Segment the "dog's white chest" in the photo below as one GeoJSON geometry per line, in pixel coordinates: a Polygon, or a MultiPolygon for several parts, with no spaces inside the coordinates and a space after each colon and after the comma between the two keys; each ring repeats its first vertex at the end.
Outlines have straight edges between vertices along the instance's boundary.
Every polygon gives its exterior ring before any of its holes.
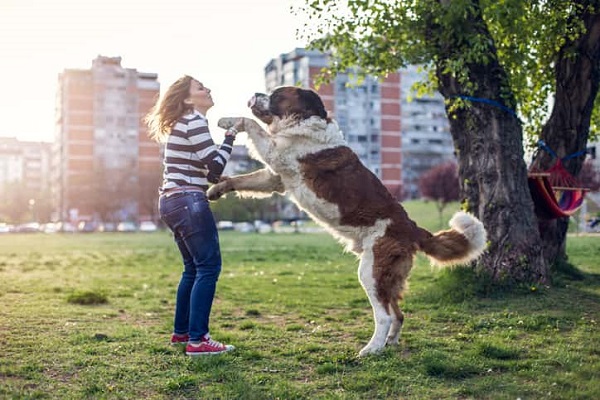
{"type": "Polygon", "coordinates": [[[299,177],[300,171],[300,164],[298,160],[301,157],[312,150],[310,147],[297,140],[297,138],[280,136],[273,140],[268,152],[264,158],[269,167],[278,174],[284,177],[292,179],[295,177],[299,177]]]}

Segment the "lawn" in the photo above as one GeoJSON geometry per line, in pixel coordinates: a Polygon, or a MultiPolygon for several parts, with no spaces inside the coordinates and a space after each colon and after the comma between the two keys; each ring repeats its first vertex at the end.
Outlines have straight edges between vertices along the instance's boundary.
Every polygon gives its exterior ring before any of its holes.
{"type": "MultiPolygon", "coordinates": [[[[556,399],[600,399],[600,237],[569,237],[569,257],[577,269],[558,272],[552,288],[534,287],[518,293],[477,296],[478,289],[467,270],[434,270],[419,256],[402,306],[406,315],[400,346],[360,360],[355,355],[371,336],[373,325],[370,307],[356,277],[357,262],[326,234],[247,234],[221,232],[224,269],[218,285],[211,330],[214,337],[237,346],[234,353],[192,360],[180,348],[169,346],[175,291],[180,273],[179,256],[167,232],[120,234],[32,234],[0,235],[0,398],[113,399],[556,399]]],[[[406,206],[423,225],[438,230],[438,216],[430,205],[412,204],[406,206]]]]}

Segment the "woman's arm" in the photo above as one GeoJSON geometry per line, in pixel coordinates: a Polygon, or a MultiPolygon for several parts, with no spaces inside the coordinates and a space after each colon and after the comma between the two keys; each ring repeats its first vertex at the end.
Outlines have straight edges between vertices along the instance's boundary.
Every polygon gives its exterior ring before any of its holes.
{"type": "Polygon", "coordinates": [[[212,183],[218,182],[227,163],[231,154],[235,137],[234,135],[226,135],[223,142],[220,146],[216,146],[210,134],[208,125],[206,120],[202,118],[196,118],[189,121],[187,134],[193,150],[198,156],[207,169],[207,180],[212,183]]]}

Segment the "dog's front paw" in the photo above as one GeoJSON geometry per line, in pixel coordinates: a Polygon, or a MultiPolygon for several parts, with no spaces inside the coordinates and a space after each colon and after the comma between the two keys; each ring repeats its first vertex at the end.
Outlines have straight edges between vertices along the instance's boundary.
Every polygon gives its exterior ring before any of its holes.
{"type": "Polygon", "coordinates": [[[208,189],[207,193],[207,197],[210,201],[214,201],[217,200],[227,193],[227,186],[224,180],[223,182],[215,184],[208,189]]]}
{"type": "Polygon", "coordinates": [[[372,354],[376,354],[382,351],[383,347],[371,346],[373,345],[368,345],[361,349],[358,355],[360,357],[364,357],[372,354]]]}
{"type": "Polygon", "coordinates": [[[224,117],[219,119],[218,124],[219,127],[224,129],[228,129],[234,126],[240,119],[241,118],[229,117],[224,117]]]}

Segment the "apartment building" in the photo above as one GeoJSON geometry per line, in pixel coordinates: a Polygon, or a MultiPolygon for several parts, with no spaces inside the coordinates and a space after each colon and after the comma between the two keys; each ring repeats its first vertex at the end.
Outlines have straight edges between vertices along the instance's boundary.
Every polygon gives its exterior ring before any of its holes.
{"type": "Polygon", "coordinates": [[[99,56],[92,61],[91,69],[66,69],[59,75],[56,103],[56,120],[52,162],[52,182],[54,206],[57,211],[57,219],[71,221],[87,220],[106,221],[138,220],[155,216],[157,192],[161,177],[160,146],[149,139],[143,118],[153,105],[160,90],[157,74],[142,72],[121,66],[121,57],[99,56]]]}
{"type": "Polygon", "coordinates": [[[0,189],[2,194],[9,190],[9,185],[22,181],[24,168],[21,143],[15,138],[5,138],[0,138],[0,189]]]}
{"type": "Polygon", "coordinates": [[[50,143],[33,141],[22,141],[12,137],[0,137],[0,214],[4,214],[4,218],[19,219],[28,213],[32,214],[38,210],[37,216],[41,218],[49,214],[50,202],[48,198],[50,187],[50,155],[51,147],[50,143]]]}
{"type": "Polygon", "coordinates": [[[401,111],[402,163],[402,179],[404,191],[404,198],[419,198],[420,194],[418,186],[419,178],[426,171],[438,165],[447,161],[455,160],[454,146],[450,132],[450,128],[445,109],[444,100],[440,93],[429,96],[417,97],[411,95],[411,89],[415,83],[423,79],[423,75],[416,66],[410,66],[400,71],[401,91],[401,111]]]}
{"type": "MultiPolygon", "coordinates": [[[[443,162],[452,151],[452,143],[449,132],[449,126],[444,111],[443,98],[434,96],[423,98],[410,102],[410,87],[417,76],[416,69],[412,68],[391,74],[381,81],[369,76],[359,83],[351,72],[337,75],[330,84],[320,86],[318,90],[326,106],[338,123],[350,147],[357,153],[364,164],[379,177],[391,193],[398,199],[418,196],[418,176],[430,167],[443,162]],[[417,154],[418,160],[409,159],[417,154]]],[[[265,68],[265,79],[267,92],[280,85],[297,85],[315,89],[314,80],[322,68],[328,65],[328,56],[321,52],[297,48],[270,61],[265,68]]]]}
{"type": "Polygon", "coordinates": [[[2,191],[9,190],[13,184],[19,189],[28,191],[41,192],[45,191],[49,189],[50,154],[51,144],[46,142],[34,141],[22,141],[12,137],[0,137],[0,187],[2,191]]]}

